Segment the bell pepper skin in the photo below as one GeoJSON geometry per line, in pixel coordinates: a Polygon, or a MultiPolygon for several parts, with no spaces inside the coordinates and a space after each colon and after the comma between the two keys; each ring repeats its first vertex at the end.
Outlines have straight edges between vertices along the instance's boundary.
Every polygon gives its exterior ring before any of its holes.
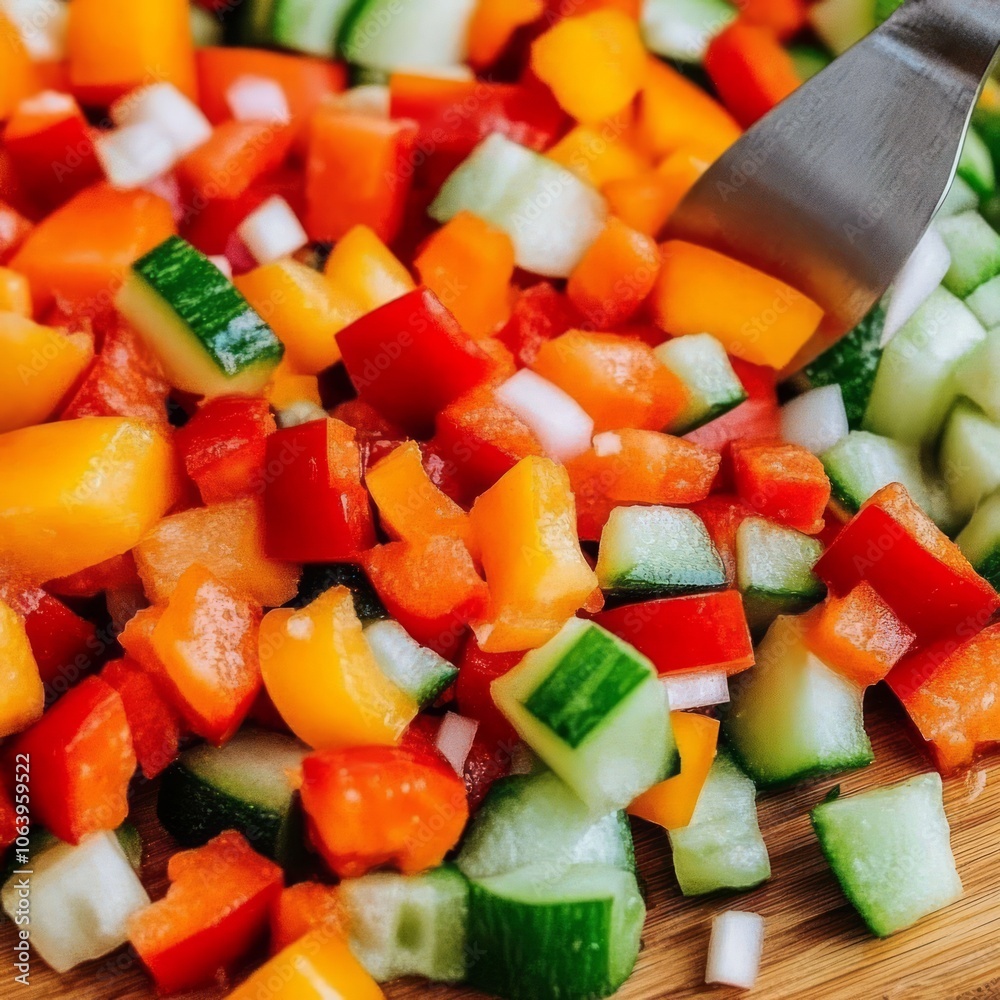
{"type": "MultiPolygon", "coordinates": [[[[0,186],[0,264],[5,264],[25,240],[33,228],[33,224],[17,210],[3,199],[2,183],[0,186]]],[[[2,179],[2,169],[3,161],[0,157],[0,179],[2,179]]]]}
{"type": "Polygon", "coordinates": [[[228,973],[250,954],[266,933],[269,909],[278,900],[283,884],[283,873],[277,865],[253,851],[242,835],[228,830],[201,847],[172,855],[166,869],[171,885],[165,897],[132,915],[128,923],[129,939],[163,994],[214,984],[220,973],[228,973]]]}
{"type": "Polygon", "coordinates": [[[30,754],[32,769],[31,794],[32,818],[63,840],[75,844],[89,833],[117,828],[128,814],[127,790],[137,763],[121,696],[99,677],[88,677],[65,695],[38,722],[12,742],[10,754],[30,754]]]}
{"type": "Polygon", "coordinates": [[[336,419],[312,421],[276,432],[266,440],[266,474],[264,489],[265,549],[270,558],[300,562],[333,562],[356,561],[363,550],[374,544],[375,535],[368,495],[361,481],[361,460],[353,429],[336,419]]]}
{"type": "Polygon", "coordinates": [[[466,759],[463,774],[470,811],[475,811],[481,805],[494,783],[510,774],[514,744],[495,743],[478,731],[466,759]]]}
{"type": "Polygon", "coordinates": [[[325,749],[367,744],[396,744],[418,711],[417,705],[382,674],[365,640],[350,591],[345,587],[333,587],[302,609],[280,608],[269,612],[262,620],[259,637],[259,656],[265,688],[282,718],[295,735],[314,748],[325,749]]]}
{"type": "Polygon", "coordinates": [[[0,739],[20,732],[41,717],[44,706],[44,688],[22,619],[9,604],[0,601],[0,683],[0,739]]]}
{"type": "Polygon", "coordinates": [[[324,275],[351,314],[351,322],[409,292],[416,287],[408,270],[369,226],[357,225],[352,228],[336,243],[324,266],[324,275]]]}
{"type": "Polygon", "coordinates": [[[458,663],[459,673],[455,688],[456,701],[461,715],[478,721],[477,737],[481,737],[494,748],[504,748],[509,755],[519,740],[516,731],[494,702],[491,690],[492,682],[509,671],[520,662],[524,655],[523,651],[496,653],[485,653],[479,646],[474,636],[470,636],[458,663]]]}
{"type": "Polygon", "coordinates": [[[49,581],[46,586],[50,593],[64,597],[95,597],[103,592],[137,587],[141,591],[141,582],[138,577],[133,556],[130,552],[119,556],[115,556],[71,575],[49,581]]]}
{"type": "Polygon", "coordinates": [[[197,485],[203,501],[208,504],[235,499],[251,492],[264,475],[266,438],[277,429],[266,400],[239,397],[218,397],[203,404],[195,415],[175,436],[175,443],[188,475],[197,485]]]}
{"type": "Polygon", "coordinates": [[[0,485],[0,550],[4,551],[12,568],[26,578],[41,581],[72,573],[124,552],[137,543],[143,532],[167,511],[179,493],[171,441],[150,426],[130,419],[105,417],[37,425],[0,435],[0,462],[8,472],[0,485]]]}
{"type": "Polygon", "coordinates": [[[272,954],[279,952],[300,939],[311,931],[317,930],[334,939],[344,939],[346,935],[346,918],[337,887],[315,882],[305,881],[284,889],[271,910],[270,918],[272,954]]]}
{"type": "Polygon", "coordinates": [[[0,14],[0,41],[5,55],[3,76],[0,80],[0,123],[8,118],[20,102],[39,89],[39,78],[32,61],[16,26],[5,14],[0,14]]]}
{"type": "Polygon", "coordinates": [[[512,351],[519,367],[529,367],[534,362],[542,345],[574,328],[582,326],[584,321],[582,316],[566,296],[547,282],[540,282],[521,291],[514,302],[509,321],[496,337],[512,351]]]}
{"type": "Polygon", "coordinates": [[[477,5],[470,24],[469,33],[469,62],[476,67],[485,67],[491,65],[501,56],[517,30],[537,20],[545,11],[544,0],[482,0],[477,5]]]}
{"type": "Polygon", "coordinates": [[[359,746],[310,754],[303,760],[301,796],[311,840],[331,870],[341,878],[355,877],[387,864],[407,875],[440,865],[446,853],[456,845],[468,818],[465,784],[425,738],[414,734],[398,747],[359,746]]]}
{"type": "Polygon", "coordinates": [[[728,586],[734,586],[736,578],[736,534],[743,521],[754,513],[743,501],[731,494],[718,493],[692,505],[691,509],[703,521],[724,564],[728,586]]]}
{"type": "Polygon", "coordinates": [[[0,786],[0,850],[4,851],[14,843],[18,835],[18,827],[16,807],[12,798],[5,786],[0,786]]]}
{"type": "Polygon", "coordinates": [[[818,561],[814,570],[836,595],[845,595],[865,579],[894,613],[921,640],[968,638],[984,626],[1000,605],[1000,595],[977,574],[961,552],[913,502],[900,484],[889,484],[870,498],[818,561]]]}

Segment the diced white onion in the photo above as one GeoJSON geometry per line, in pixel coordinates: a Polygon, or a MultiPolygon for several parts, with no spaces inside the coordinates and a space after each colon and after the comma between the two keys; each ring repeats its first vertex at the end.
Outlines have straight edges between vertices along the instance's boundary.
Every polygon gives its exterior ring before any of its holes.
{"type": "Polygon", "coordinates": [[[883,348],[916,312],[943,280],[951,265],[951,257],[947,246],[937,229],[931,225],[890,288],[881,344],[883,348]]]}
{"type": "Polygon", "coordinates": [[[608,431],[594,436],[592,444],[593,449],[597,457],[607,457],[615,454],[619,454],[622,450],[622,444],[620,435],[612,431],[608,431]]]}
{"type": "Polygon", "coordinates": [[[781,408],[782,437],[787,442],[800,445],[816,455],[822,455],[849,434],[849,425],[840,385],[833,384],[811,390],[791,400],[781,408]]]}
{"type": "Polygon", "coordinates": [[[723,671],[693,671],[663,676],[661,681],[666,689],[670,710],[679,711],[700,708],[729,702],[730,698],[727,674],[723,671]]]}
{"type": "Polygon", "coordinates": [[[255,121],[285,124],[291,122],[291,115],[285,90],[274,79],[253,75],[243,75],[236,79],[226,92],[226,102],[234,118],[238,121],[255,121]]]}
{"type": "Polygon", "coordinates": [[[150,184],[172,168],[177,159],[175,146],[170,138],[157,126],[147,122],[140,122],[100,134],[94,141],[95,152],[108,179],[113,187],[126,190],[142,187],[150,184]]]}
{"type": "Polygon", "coordinates": [[[175,149],[175,160],[186,155],[203,144],[212,135],[212,126],[198,106],[171,84],[166,82],[152,84],[134,91],[115,102],[110,109],[112,121],[118,126],[129,126],[142,123],[154,125],[169,138],[175,149]]]}
{"type": "Polygon", "coordinates": [[[713,919],[705,978],[707,984],[721,984],[746,989],[753,988],[758,975],[763,946],[764,930],[764,919],[758,914],[740,911],[726,911],[713,919]]]}
{"type": "Polygon", "coordinates": [[[285,429],[328,417],[328,413],[318,405],[310,400],[297,400],[278,411],[275,418],[279,428],[285,429]]]}
{"type": "Polygon", "coordinates": [[[179,225],[184,218],[186,212],[178,179],[173,173],[167,173],[159,176],[149,183],[144,185],[144,189],[164,199],[170,206],[173,219],[179,225]]]}
{"type": "Polygon", "coordinates": [[[233,276],[232,266],[228,258],[224,255],[211,255],[207,258],[230,280],[233,276]]]}
{"type": "Polygon", "coordinates": [[[0,0],[0,10],[14,25],[32,61],[54,61],[63,59],[66,54],[66,44],[69,14],[69,4],[60,0],[0,0]]]}
{"type": "Polygon", "coordinates": [[[267,199],[244,219],[237,228],[237,233],[258,263],[263,264],[269,263],[291,254],[309,243],[308,236],[294,212],[285,199],[276,195],[267,199]]]}
{"type": "Polygon", "coordinates": [[[62,92],[51,90],[46,90],[25,99],[18,104],[17,109],[18,113],[33,114],[73,114],[77,108],[76,100],[70,95],[62,92]]]}
{"type": "Polygon", "coordinates": [[[352,87],[330,99],[330,106],[346,114],[355,114],[373,118],[386,119],[390,118],[391,94],[388,86],[375,84],[352,87]]]}
{"type": "Polygon", "coordinates": [[[590,449],[594,426],[593,420],[570,395],[560,388],[529,369],[522,369],[496,389],[496,396],[516,414],[536,435],[546,453],[557,461],[566,462],[590,449]]]}
{"type": "Polygon", "coordinates": [[[449,762],[460,777],[464,774],[465,764],[472,746],[479,724],[476,720],[467,718],[452,712],[447,712],[442,719],[436,738],[436,747],[449,762]]]}

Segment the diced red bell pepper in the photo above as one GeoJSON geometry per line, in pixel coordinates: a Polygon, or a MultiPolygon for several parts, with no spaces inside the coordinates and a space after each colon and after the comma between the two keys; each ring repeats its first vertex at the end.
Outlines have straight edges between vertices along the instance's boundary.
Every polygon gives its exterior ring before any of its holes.
{"type": "Polygon", "coordinates": [[[744,402],[730,411],[688,434],[686,438],[708,448],[723,452],[731,441],[738,440],[774,441],[781,439],[781,421],[776,389],[775,373],[772,369],[747,363],[740,359],[731,357],[730,361],[748,396],[744,402]]]}
{"type": "Polygon", "coordinates": [[[119,556],[115,556],[71,575],[49,581],[46,585],[48,591],[62,597],[93,597],[107,591],[136,587],[142,589],[131,551],[119,556]]]}
{"type": "Polygon", "coordinates": [[[180,716],[165,696],[159,682],[137,662],[125,657],[108,662],[101,671],[101,679],[119,692],[131,732],[136,757],[144,775],[151,779],[163,771],[178,756],[180,739],[183,733],[180,716]]]}
{"type": "Polygon", "coordinates": [[[831,486],[821,461],[802,446],[791,444],[767,444],[739,441],[733,443],[731,451],[735,486],[740,497],[759,514],[810,535],[818,534],[825,525],[823,516],[830,499],[831,486]]]}
{"type": "Polygon", "coordinates": [[[215,984],[221,974],[227,974],[245,960],[266,935],[270,910],[279,897],[283,886],[283,873],[277,865],[253,851],[241,833],[226,831],[201,847],[177,853],[171,857],[166,871],[171,884],[165,897],[134,914],[129,921],[129,937],[144,965],[148,968],[161,992],[171,993],[215,984]]]}
{"type": "Polygon", "coordinates": [[[509,755],[519,739],[513,727],[494,702],[491,691],[492,682],[509,671],[522,660],[524,652],[488,653],[481,650],[474,636],[470,636],[458,663],[459,673],[455,689],[456,698],[460,714],[478,721],[477,738],[485,740],[493,749],[503,749],[509,755]]]}
{"type": "Polygon", "coordinates": [[[584,319],[566,295],[558,291],[549,282],[541,282],[522,291],[513,305],[510,319],[496,337],[512,351],[519,367],[532,366],[542,345],[570,330],[584,325],[584,319]]]}
{"type": "Polygon", "coordinates": [[[816,564],[815,571],[835,594],[845,595],[865,579],[900,619],[922,640],[967,638],[983,627],[1000,605],[1000,595],[978,575],[961,552],[913,502],[901,484],[889,484],[870,498],[816,564]]]}
{"type": "Polygon", "coordinates": [[[375,547],[364,555],[364,564],[373,586],[389,612],[419,642],[446,656],[454,653],[466,632],[466,624],[485,615],[489,597],[487,585],[477,573],[472,557],[463,542],[455,537],[439,535],[415,543],[395,542],[375,547]]]}
{"type": "Polygon", "coordinates": [[[197,485],[203,501],[207,504],[235,499],[253,492],[263,480],[267,436],[274,432],[276,426],[266,400],[241,397],[219,397],[203,404],[195,415],[175,436],[175,443],[188,475],[197,485]]]}
{"type": "Polygon", "coordinates": [[[496,364],[475,341],[463,332],[452,315],[429,289],[419,288],[369,313],[336,335],[347,371],[361,398],[390,420],[417,436],[431,428],[437,413],[461,395],[486,381],[495,372],[496,364]]]}
{"type": "Polygon", "coordinates": [[[693,671],[724,671],[731,676],[754,664],[753,648],[740,593],[734,589],[714,593],[662,599],[619,607],[593,616],[595,622],[626,641],[651,660],[661,675],[693,671]]]}
{"type": "Polygon", "coordinates": [[[127,789],[136,767],[136,758],[123,702],[117,691],[98,677],[89,677],[71,690],[36,723],[10,744],[11,756],[26,754],[31,758],[31,817],[62,840],[75,844],[89,833],[114,829],[124,821],[128,812],[127,789]]]}
{"type": "Polygon", "coordinates": [[[33,228],[32,223],[15,209],[4,201],[0,200],[0,265],[6,264],[27,237],[33,228]]]}
{"type": "Polygon", "coordinates": [[[734,585],[736,577],[736,534],[742,521],[753,513],[747,505],[737,497],[727,494],[716,494],[692,505],[691,509],[703,521],[724,564],[728,585],[734,585]]]}
{"type": "Polygon", "coordinates": [[[474,811],[479,807],[495,782],[509,775],[511,766],[513,745],[501,746],[487,739],[478,730],[466,759],[463,774],[470,810],[474,811]]]}
{"type": "Polygon", "coordinates": [[[808,0],[737,0],[741,20],[746,23],[767,27],[783,40],[791,37],[804,27],[806,21],[808,0]]]}
{"type": "Polygon", "coordinates": [[[12,797],[4,785],[0,785],[0,851],[4,851],[13,844],[18,835],[18,828],[16,808],[12,797]]]}
{"type": "Polygon", "coordinates": [[[355,877],[388,864],[408,875],[438,865],[458,841],[469,815],[465,784],[424,737],[409,733],[400,746],[359,747],[311,753],[303,760],[301,796],[311,840],[331,870],[342,878],[355,877]]]}
{"type": "Polygon", "coordinates": [[[267,438],[264,496],[265,546],[268,557],[297,562],[356,561],[363,550],[374,544],[375,534],[368,494],[361,483],[361,461],[353,428],[336,419],[314,421],[278,431],[267,438]]]}
{"type": "Polygon", "coordinates": [[[271,909],[270,920],[272,954],[276,954],[312,930],[319,929],[329,936],[340,938],[344,935],[347,918],[340,896],[338,887],[311,881],[305,881],[284,889],[271,909]]]}

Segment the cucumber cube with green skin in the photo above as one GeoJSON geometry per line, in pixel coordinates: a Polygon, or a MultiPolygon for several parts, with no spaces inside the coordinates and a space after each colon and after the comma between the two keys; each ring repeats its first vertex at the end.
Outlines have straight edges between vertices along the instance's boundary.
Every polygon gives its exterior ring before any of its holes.
{"type": "Polygon", "coordinates": [[[467,956],[466,935],[468,919],[468,881],[454,866],[448,865],[415,876],[384,872],[341,881],[339,891],[348,922],[350,947],[356,958],[376,981],[383,982],[414,974],[438,982],[458,982],[465,977],[467,956]]]}
{"type": "Polygon", "coordinates": [[[729,745],[739,763],[758,787],[768,788],[790,784],[808,778],[867,766],[875,758],[863,724],[863,688],[833,671],[805,646],[798,621],[792,617],[777,618],[756,651],[756,666],[732,682],[731,702],[723,727],[729,745]]]}
{"type": "Polygon", "coordinates": [[[994,329],[960,362],[955,373],[955,381],[959,390],[979,406],[993,420],[1000,421],[1000,329],[994,329]]]}
{"type": "Polygon", "coordinates": [[[743,595],[748,624],[755,634],[762,634],[778,615],[799,613],[821,600],[825,593],[825,586],[812,571],[823,550],[820,542],[793,529],[756,517],[748,517],[739,526],[736,536],[737,587],[743,595]]]}
{"type": "Polygon", "coordinates": [[[383,620],[369,624],[364,630],[364,636],[373,655],[384,675],[422,707],[431,703],[454,682],[458,675],[458,669],[434,651],[421,645],[407,633],[401,625],[391,620],[383,620]]]}
{"type": "Polygon", "coordinates": [[[527,745],[576,793],[596,819],[626,806],[640,793],[679,770],[679,757],[669,720],[665,691],[652,664],[633,648],[594,623],[572,618],[551,641],[527,654],[519,665],[492,683],[493,699],[527,745]]]}
{"type": "Polygon", "coordinates": [[[672,434],[679,435],[687,433],[724,414],[747,399],[747,393],[735,372],[723,345],[709,334],[696,334],[671,339],[657,347],[654,352],[660,362],[683,382],[688,391],[688,401],[684,409],[665,430],[672,434]]]}
{"type": "Polygon", "coordinates": [[[969,308],[958,298],[943,287],[938,287],[884,349],[863,423],[866,430],[907,443],[930,444],[939,436],[945,418],[958,393],[954,374],[960,363],[986,336],[986,332],[969,308]]]}
{"type": "Polygon", "coordinates": [[[936,773],[919,774],[900,783],[821,803],[810,812],[811,822],[825,856],[844,893],[874,935],[885,938],[959,899],[963,890],[950,843],[950,831],[943,805],[941,777],[936,773]]]}
{"type": "Polygon", "coordinates": [[[1000,487],[1000,425],[991,420],[974,404],[962,398],[956,405],[948,419],[942,439],[939,457],[939,462],[943,478],[947,482],[953,507],[962,522],[967,521],[982,498],[1000,487]]]}
{"type": "Polygon", "coordinates": [[[832,58],[829,52],[819,46],[808,44],[798,44],[789,46],[788,51],[799,78],[804,82],[809,80],[831,64],[832,58]]]}
{"type": "Polygon", "coordinates": [[[985,578],[995,589],[1000,587],[1000,490],[985,499],[980,503],[969,522],[956,538],[956,544],[979,574],[985,578]]]}
{"type": "Polygon", "coordinates": [[[738,9],[726,0],[644,0],[640,24],[644,44],[650,51],[665,58],[687,63],[703,63],[710,40],[737,19],[738,9]]]}
{"type": "Polygon", "coordinates": [[[661,506],[614,508],[602,532],[596,571],[600,587],[615,600],[649,599],[723,587],[727,580],[723,563],[703,522],[690,510],[661,506]]]}
{"type": "Polygon", "coordinates": [[[938,221],[968,212],[979,209],[980,199],[976,191],[961,177],[957,174],[936,215],[938,221]]]}
{"type": "Polygon", "coordinates": [[[809,21],[816,34],[836,55],[840,55],[872,31],[877,27],[876,12],[876,0],[821,0],[808,6],[809,21]]]}
{"type": "Polygon", "coordinates": [[[471,985],[487,993],[518,1000],[589,1000],[613,994],[631,973],[636,960],[646,910],[634,874],[607,865],[581,864],[554,872],[549,865],[541,864],[470,882],[469,941],[476,954],[470,962],[467,977],[471,985]]]}
{"type": "Polygon", "coordinates": [[[312,55],[333,57],[335,51],[337,37],[342,20],[355,0],[245,0],[237,8],[231,22],[229,33],[233,41],[243,45],[262,46],[275,46],[312,55]]]}
{"type": "Polygon", "coordinates": [[[987,331],[1000,327],[1000,275],[984,283],[965,299],[966,303],[987,331]]]}
{"type": "Polygon", "coordinates": [[[690,824],[669,832],[675,875],[684,896],[701,895],[721,890],[749,890],[767,880],[771,873],[768,851],[760,832],[756,804],[756,787],[740,768],[726,749],[720,749],[700,794],[690,824]]]}
{"type": "Polygon", "coordinates": [[[937,221],[937,227],[951,254],[951,265],[943,281],[944,287],[959,297],[964,299],[982,285],[1000,273],[1000,236],[976,210],[937,221]]]}
{"type": "Polygon", "coordinates": [[[973,127],[967,133],[958,164],[958,176],[971,186],[981,198],[988,198],[996,190],[996,171],[991,150],[982,135],[973,127]]]}
{"type": "Polygon", "coordinates": [[[160,361],[171,384],[180,389],[209,397],[227,394],[259,394],[282,357],[285,349],[274,333],[230,281],[209,259],[179,237],[172,236],[134,263],[115,299],[116,308],[136,329],[160,361]]]}

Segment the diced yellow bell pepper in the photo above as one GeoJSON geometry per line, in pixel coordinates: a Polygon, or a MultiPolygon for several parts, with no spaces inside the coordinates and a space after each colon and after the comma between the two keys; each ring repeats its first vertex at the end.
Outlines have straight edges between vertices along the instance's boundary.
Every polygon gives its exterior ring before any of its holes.
{"type": "Polygon", "coordinates": [[[39,89],[39,82],[35,68],[16,27],[4,14],[0,11],[0,50],[3,54],[2,67],[0,74],[0,123],[10,117],[19,102],[39,89]]]}
{"type": "Polygon", "coordinates": [[[635,177],[649,168],[649,162],[627,139],[627,130],[617,117],[601,126],[578,126],[572,129],[544,154],[564,166],[593,187],[600,188],[611,182],[635,177]]]}
{"type": "Polygon", "coordinates": [[[270,611],[262,621],[259,640],[259,656],[265,687],[286,724],[300,739],[317,749],[333,749],[361,745],[395,745],[419,710],[417,704],[382,673],[363,635],[362,626],[354,610],[352,594],[346,587],[333,587],[301,610],[281,608],[270,611]]]}
{"type": "Polygon", "coordinates": [[[527,457],[520,462],[477,499],[470,514],[474,542],[480,553],[490,593],[490,621],[473,626],[482,649],[489,652],[515,651],[538,647],[550,639],[580,609],[598,586],[597,578],[582,554],[577,534],[575,502],[566,468],[544,457],[527,457]]]}
{"type": "Polygon", "coordinates": [[[0,550],[11,569],[37,582],[69,575],[130,550],[145,532],[175,503],[180,493],[173,443],[156,428],[135,419],[116,417],[93,417],[32,426],[0,435],[0,550]]]}
{"type": "Polygon", "coordinates": [[[317,375],[305,375],[296,373],[290,366],[287,353],[272,374],[269,382],[264,391],[264,395],[275,410],[281,410],[297,402],[311,402],[318,406],[322,405],[317,375]]]}
{"type": "Polygon", "coordinates": [[[93,345],[88,335],[67,333],[37,324],[23,315],[13,312],[2,312],[0,316],[0,357],[4,358],[0,370],[0,433],[39,423],[50,416],[93,358],[93,345]]]}
{"type": "Polygon", "coordinates": [[[44,707],[44,689],[22,620],[6,603],[0,601],[0,739],[18,733],[42,716],[44,707]]]}
{"type": "Polygon", "coordinates": [[[320,928],[309,932],[274,956],[229,995],[229,1000],[353,1000],[384,1000],[383,992],[354,956],[343,938],[327,929],[320,928]]]}
{"type": "Polygon", "coordinates": [[[32,302],[29,282],[25,276],[10,268],[0,267],[0,313],[11,312],[27,317],[32,315],[32,302]]]}
{"type": "Polygon", "coordinates": [[[334,247],[327,260],[325,274],[339,300],[348,304],[354,310],[351,321],[413,290],[415,284],[409,272],[370,228],[359,225],[348,231],[334,247]]]}
{"type": "Polygon", "coordinates": [[[688,712],[676,711],[671,713],[671,724],[681,760],[681,770],[677,775],[655,785],[634,800],[628,808],[629,813],[670,830],[682,828],[689,824],[716,754],[719,730],[719,720],[688,712]]]}

